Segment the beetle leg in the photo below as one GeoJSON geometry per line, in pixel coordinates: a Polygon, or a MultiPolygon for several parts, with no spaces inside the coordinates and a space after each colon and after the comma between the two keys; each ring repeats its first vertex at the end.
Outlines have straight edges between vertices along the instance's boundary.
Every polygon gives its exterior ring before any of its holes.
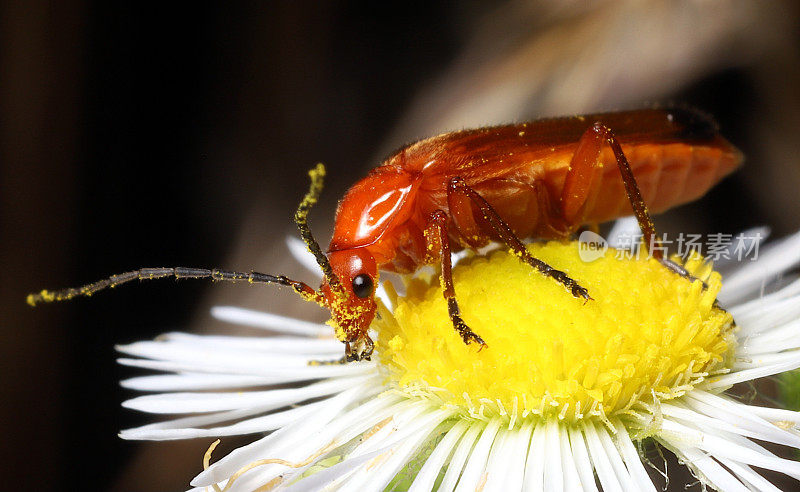
{"type": "Polygon", "coordinates": [[[450,219],[459,233],[459,242],[465,247],[476,250],[487,245],[490,241],[474,218],[473,207],[472,201],[468,197],[463,194],[453,193],[447,193],[448,214],[450,219]]]}
{"type": "Polygon", "coordinates": [[[487,346],[481,337],[474,332],[461,318],[460,309],[456,300],[452,276],[451,250],[449,244],[449,238],[447,230],[447,214],[441,210],[436,210],[431,214],[425,231],[426,241],[428,249],[427,256],[432,258],[437,248],[441,259],[441,272],[440,281],[444,297],[447,302],[449,316],[455,330],[462,338],[465,344],[476,342],[483,348],[487,346]]]}
{"type": "Polygon", "coordinates": [[[699,280],[677,263],[664,256],[664,251],[656,235],[655,227],[640,191],[639,187],[619,142],[611,129],[598,121],[582,135],[571,161],[561,198],[562,210],[565,220],[569,223],[583,222],[580,215],[594,200],[599,190],[598,181],[595,180],[602,169],[600,154],[606,143],[611,147],[624,184],[625,190],[644,238],[648,252],[668,269],[692,281],[699,280]]]}
{"type": "Polygon", "coordinates": [[[532,256],[522,242],[514,233],[510,226],[503,220],[495,209],[478,193],[466,184],[462,178],[455,177],[450,180],[448,187],[448,194],[461,194],[469,198],[481,211],[481,216],[511,250],[517,256],[523,261],[531,265],[543,274],[556,280],[569,290],[574,297],[591,300],[588,291],[565,273],[532,256]]]}
{"type": "Polygon", "coordinates": [[[349,362],[367,360],[367,361],[371,360],[371,355],[374,349],[374,343],[368,335],[365,335],[364,337],[355,341],[353,345],[349,341],[345,343],[345,351],[344,362],[349,362]]]}
{"type": "Polygon", "coordinates": [[[646,247],[652,256],[663,262],[663,250],[656,236],[655,228],[634,175],[618,141],[611,129],[599,122],[595,122],[581,137],[571,161],[569,171],[566,177],[561,199],[563,217],[569,223],[582,223],[581,214],[592,204],[599,191],[598,179],[603,167],[599,157],[606,143],[612,150],[618,167],[621,174],[625,190],[643,235],[646,247]]]}

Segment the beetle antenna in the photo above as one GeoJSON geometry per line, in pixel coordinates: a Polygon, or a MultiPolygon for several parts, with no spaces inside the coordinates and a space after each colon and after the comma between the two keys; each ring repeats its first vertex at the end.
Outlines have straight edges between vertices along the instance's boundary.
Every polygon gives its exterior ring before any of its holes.
{"type": "Polygon", "coordinates": [[[295,214],[294,220],[299,230],[302,239],[309,250],[314,256],[330,286],[333,291],[342,296],[346,295],[339,279],[333,271],[328,259],[322,251],[318,243],[313,236],[308,225],[308,215],[312,206],[317,203],[323,187],[326,171],[323,163],[318,163],[315,168],[308,172],[311,182],[309,190],[301,202],[295,214]]]}
{"type": "MultiPolygon", "coordinates": [[[[252,271],[248,273],[216,269],[205,269],[180,267],[145,268],[111,276],[96,282],[75,288],[70,288],[53,291],[44,290],[27,296],[27,303],[32,306],[42,303],[65,301],[81,296],[88,297],[99,291],[112,288],[134,280],[149,280],[169,277],[203,279],[210,279],[214,281],[246,281],[252,284],[274,283],[291,287],[306,300],[315,302],[323,307],[327,307],[321,294],[305,283],[293,280],[281,275],[276,276],[252,271]]],[[[307,220],[310,209],[318,200],[323,187],[325,168],[320,162],[309,174],[311,181],[310,189],[301,202],[295,214],[295,221],[305,244],[314,255],[333,291],[342,296],[346,295],[326,256],[322,252],[309,227],[307,220]]]]}
{"type": "Polygon", "coordinates": [[[135,280],[149,280],[170,277],[178,279],[188,278],[197,279],[210,279],[214,281],[246,281],[251,284],[260,284],[273,283],[291,287],[306,300],[316,302],[325,308],[322,296],[312,288],[305,283],[293,280],[281,275],[276,276],[252,271],[248,273],[216,269],[204,269],[180,267],[172,268],[145,268],[111,276],[102,280],[76,288],[70,288],[54,291],[43,290],[38,293],[27,295],[27,303],[32,306],[42,303],[64,301],[81,296],[88,297],[101,290],[114,288],[122,284],[135,280]]]}

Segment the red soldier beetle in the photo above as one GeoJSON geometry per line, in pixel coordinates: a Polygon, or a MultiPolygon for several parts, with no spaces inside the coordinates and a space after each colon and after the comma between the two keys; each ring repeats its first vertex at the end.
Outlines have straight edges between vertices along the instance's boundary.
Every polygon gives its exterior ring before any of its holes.
{"type": "Polygon", "coordinates": [[[146,268],[113,276],[82,287],[28,295],[28,304],[71,299],[130,281],[168,277],[275,283],[291,287],[301,296],[330,310],[337,337],[346,345],[345,360],[369,359],[374,347],[367,331],[376,311],[374,295],[380,269],[408,274],[422,265],[438,262],[441,268],[441,282],[453,326],[466,343],[487,344],[462,320],[452,280],[450,252],[466,248],[479,248],[496,239],[510,248],[520,259],[561,284],[575,297],[590,300],[590,293],[568,275],[529,255],[520,238],[566,239],[582,225],[592,225],[634,213],[640,225],[648,251],[678,274],[689,276],[681,267],[662,257],[649,211],[659,212],[699,197],[742,162],[742,154],[720,135],[711,119],[693,109],[650,109],[541,120],[526,123],[445,133],[402,147],[351,188],[339,203],[332,240],[326,256],[307,227],[307,214],[321,192],[324,170],[321,164],[311,171],[312,185],[294,216],[303,239],[325,274],[319,290],[283,276],[212,269],[180,268],[146,268]]]}

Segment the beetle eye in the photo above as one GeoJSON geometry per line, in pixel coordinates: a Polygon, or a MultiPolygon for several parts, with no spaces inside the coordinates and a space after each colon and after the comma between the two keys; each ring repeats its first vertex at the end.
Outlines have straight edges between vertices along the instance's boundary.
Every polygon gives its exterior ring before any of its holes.
{"type": "Polygon", "coordinates": [[[373,282],[371,277],[367,274],[360,274],[354,278],[352,282],[352,288],[355,295],[360,298],[366,298],[371,296],[373,292],[373,282]]]}

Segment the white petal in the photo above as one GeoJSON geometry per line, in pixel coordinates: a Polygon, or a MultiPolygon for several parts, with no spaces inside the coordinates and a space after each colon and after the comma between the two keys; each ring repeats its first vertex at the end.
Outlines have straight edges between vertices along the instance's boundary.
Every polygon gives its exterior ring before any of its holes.
{"type": "MultiPolygon", "coordinates": [[[[345,489],[352,490],[381,492],[395,476],[408,462],[412,455],[432,437],[431,433],[442,421],[452,415],[454,410],[450,410],[439,410],[419,418],[419,422],[401,436],[391,440],[392,449],[384,454],[381,459],[377,457],[373,460],[374,466],[364,466],[349,479],[342,484],[345,489]]],[[[404,425],[399,428],[405,431],[404,425]]]]}
{"type": "Polygon", "coordinates": [[[375,385],[374,381],[368,384],[369,378],[337,378],[295,388],[242,392],[164,393],[139,397],[122,402],[124,407],[150,413],[206,413],[252,407],[260,407],[266,410],[274,409],[298,403],[310,399],[325,396],[365,384],[375,385]]]}
{"type": "Polygon", "coordinates": [[[343,461],[313,474],[291,485],[285,489],[281,489],[287,492],[315,492],[321,490],[328,484],[335,481],[345,475],[354,471],[365,463],[377,457],[381,454],[387,452],[387,449],[381,449],[376,451],[354,458],[343,461]]]}
{"type": "Polygon", "coordinates": [[[509,431],[512,450],[507,466],[508,474],[506,478],[506,490],[521,490],[524,482],[527,455],[534,426],[533,421],[528,421],[522,425],[518,431],[509,431]]]}
{"type": "Polygon", "coordinates": [[[467,431],[461,439],[448,465],[447,470],[438,490],[444,492],[448,492],[453,490],[460,476],[467,458],[471,451],[477,437],[481,430],[481,425],[474,423],[468,427],[467,431]]]}
{"type": "Polygon", "coordinates": [[[689,444],[713,455],[755,466],[781,472],[794,477],[800,477],[800,462],[793,461],[766,454],[734,442],[729,438],[720,437],[687,426],[665,418],[662,423],[661,437],[668,440],[675,446],[685,452],[689,444]]]}
{"type": "Polygon", "coordinates": [[[526,467],[523,486],[523,490],[530,491],[540,491],[544,490],[544,461],[546,429],[543,422],[537,420],[532,436],[529,449],[527,454],[526,467]]]}
{"type": "Polygon", "coordinates": [[[702,389],[711,390],[718,388],[727,388],[735,384],[760,378],[792,370],[800,367],[800,351],[796,354],[791,354],[788,359],[782,362],[738,371],[724,375],[711,377],[704,382],[701,387],[702,389]]]}
{"type": "Polygon", "coordinates": [[[615,439],[618,448],[624,460],[631,477],[635,483],[636,490],[656,492],[655,486],[650,478],[630,437],[627,430],[621,422],[617,421],[615,425],[617,432],[615,439]]]}
{"type": "Polygon", "coordinates": [[[341,367],[360,366],[364,364],[319,364],[319,362],[327,362],[332,360],[332,355],[308,352],[299,354],[266,354],[255,351],[248,351],[227,347],[199,346],[189,343],[170,341],[143,341],[126,345],[116,346],[117,350],[128,355],[157,360],[192,363],[197,365],[197,372],[206,372],[205,367],[229,368],[237,370],[224,371],[216,370],[211,372],[220,372],[239,373],[246,368],[257,369],[250,374],[264,374],[266,368],[267,375],[287,369],[293,370],[297,368],[331,366],[337,365],[341,367]]]}
{"type": "Polygon", "coordinates": [[[375,290],[375,297],[379,299],[386,306],[391,308],[394,304],[392,302],[391,298],[388,294],[385,287],[385,281],[379,283],[375,290]]]}
{"type": "Polygon", "coordinates": [[[576,466],[572,450],[570,444],[569,434],[565,425],[559,425],[558,433],[561,461],[561,467],[564,473],[564,487],[566,491],[582,490],[581,479],[576,466]]]}
{"type": "Polygon", "coordinates": [[[486,425],[471,454],[457,486],[456,491],[461,492],[477,490],[484,476],[489,452],[499,429],[501,425],[501,420],[496,418],[492,420],[486,425]]]}
{"type": "Polygon", "coordinates": [[[459,420],[445,435],[437,445],[420,470],[410,488],[408,492],[426,492],[432,490],[435,482],[445,462],[452,452],[457,442],[469,425],[466,420],[459,420]]]}
{"type": "Polygon", "coordinates": [[[279,315],[232,306],[216,306],[211,309],[211,315],[216,319],[230,323],[297,335],[305,335],[315,337],[324,337],[331,338],[333,329],[321,323],[313,323],[279,315]]]}
{"type": "Polygon", "coordinates": [[[718,458],[717,460],[737,476],[741,480],[747,483],[757,491],[780,492],[780,490],[765,478],[753,470],[748,466],[731,460],[718,458]]]}
{"type": "MultiPolygon", "coordinates": [[[[777,427],[758,417],[748,410],[746,405],[729,402],[722,398],[709,395],[705,402],[699,395],[692,395],[692,398],[686,397],[683,402],[690,408],[684,408],[664,402],[661,407],[663,414],[698,427],[715,429],[757,439],[800,448],[800,437],[777,427]],[[706,402],[713,401],[713,405],[706,402]]],[[[691,393],[703,393],[700,391],[695,391],[691,393]]]]}
{"type": "Polygon", "coordinates": [[[302,240],[293,236],[286,236],[285,242],[290,253],[296,261],[310,272],[320,278],[322,277],[321,269],[314,256],[302,240]]]}
{"type": "Polygon", "coordinates": [[[584,437],[581,431],[575,426],[567,426],[569,436],[571,451],[581,482],[581,489],[585,491],[590,491],[597,492],[595,477],[593,470],[593,465],[589,457],[584,437]]]}
{"type": "Polygon", "coordinates": [[[353,376],[375,372],[375,362],[367,362],[351,363],[343,365],[325,365],[301,367],[279,368],[259,368],[243,363],[241,368],[233,365],[223,366],[201,365],[195,362],[188,362],[158,361],[139,359],[120,358],[116,361],[122,365],[156,370],[178,372],[202,372],[222,374],[252,374],[262,376],[272,383],[285,383],[327,378],[341,376],[353,376]]]}
{"type": "Polygon", "coordinates": [[[382,447],[391,446],[397,443],[421,426],[427,425],[432,418],[438,422],[443,418],[440,412],[431,412],[428,402],[406,399],[396,406],[394,413],[381,424],[377,424],[378,429],[373,428],[357,447],[348,454],[348,456],[358,456],[382,447]]]}
{"type": "Polygon", "coordinates": [[[770,422],[792,422],[796,424],[800,424],[800,412],[783,409],[748,405],[748,410],[754,414],[770,422]]]}
{"type": "Polygon", "coordinates": [[[157,360],[192,362],[202,365],[229,367],[285,368],[307,367],[315,361],[320,361],[319,354],[265,354],[223,347],[203,346],[195,346],[191,344],[177,343],[166,341],[143,341],[117,347],[118,351],[128,355],[157,360]]]}
{"type": "MultiPolygon", "coordinates": [[[[726,440],[734,445],[740,446],[744,449],[749,450],[767,458],[780,459],[777,455],[773,453],[764,447],[751,440],[737,434],[723,433],[717,433],[718,437],[726,440]]],[[[722,458],[719,456],[714,456],[714,458],[722,463],[727,458],[722,458]]],[[[800,479],[800,475],[789,473],[789,475],[796,479],[800,479]]],[[[736,462],[742,466],[748,466],[743,463],[736,462]]],[[[787,460],[791,463],[796,463],[795,461],[787,460]]]]}
{"type": "Polygon", "coordinates": [[[740,307],[734,308],[730,311],[737,323],[739,330],[739,337],[746,337],[768,333],[772,330],[779,328],[797,319],[800,314],[800,302],[798,302],[798,296],[793,296],[785,299],[781,299],[766,303],[762,306],[755,307],[749,310],[745,310],[740,307]]]}
{"type": "MultiPolygon", "coordinates": [[[[348,455],[348,460],[379,449],[387,450],[364,467],[344,476],[335,483],[331,485],[335,488],[366,468],[371,471],[388,459],[397,449],[397,445],[402,445],[403,438],[393,439],[381,439],[378,434],[393,436],[401,431],[407,431],[415,416],[420,414],[419,407],[427,407],[427,402],[412,402],[405,400],[377,412],[370,413],[366,419],[360,412],[355,419],[351,414],[359,411],[358,407],[330,423],[327,428],[305,439],[297,437],[286,441],[282,447],[284,455],[291,461],[308,460],[309,453],[313,450],[314,462],[324,458],[328,453],[340,454],[344,451],[339,448],[334,451],[330,443],[325,447],[325,442],[343,445],[366,431],[373,436],[365,439],[355,450],[348,455]],[[320,455],[318,449],[331,448],[330,452],[320,455]],[[381,430],[375,432],[376,427],[381,430]],[[388,433],[381,432],[388,429],[388,433]]],[[[284,467],[278,466],[271,469],[267,468],[253,473],[239,484],[242,491],[250,491],[280,476],[289,482],[303,475],[313,463],[308,464],[288,470],[284,467]]],[[[429,415],[427,420],[422,419],[412,424],[417,428],[430,424],[431,420],[441,419],[443,414],[448,414],[453,410],[441,412],[437,415],[429,415]]],[[[438,425],[438,421],[431,425],[438,425]]]]}
{"type": "MultiPolygon", "coordinates": [[[[321,410],[321,404],[317,403],[291,409],[237,422],[231,425],[206,428],[199,428],[195,426],[208,425],[202,420],[219,422],[241,418],[243,411],[222,412],[198,417],[187,417],[122,431],[119,436],[124,439],[141,440],[168,440],[198,438],[217,437],[268,432],[282,427],[298,420],[313,412],[321,410]]],[[[249,414],[262,413],[262,409],[257,407],[246,410],[249,414]]]]}
{"type": "MultiPolygon", "coordinates": [[[[388,427],[391,431],[385,438],[381,437],[371,438],[363,443],[361,447],[368,449],[372,448],[383,443],[390,445],[403,442],[421,433],[428,435],[440,424],[445,420],[451,417],[455,412],[455,408],[440,408],[433,411],[428,402],[412,402],[414,405],[421,403],[422,412],[413,411],[404,416],[396,416],[393,420],[393,425],[388,427]],[[424,415],[416,417],[420,413],[424,415]]],[[[352,454],[360,454],[358,448],[352,454]]]]}
{"type": "Polygon", "coordinates": [[[738,337],[736,351],[736,356],[753,356],[761,354],[766,354],[792,350],[800,347],[800,320],[796,320],[770,330],[766,333],[756,333],[738,337]]]}
{"type": "Polygon", "coordinates": [[[627,249],[634,245],[631,240],[642,234],[637,219],[633,216],[628,216],[615,221],[611,229],[608,233],[608,242],[609,246],[619,249],[627,249]]]}
{"type": "MultiPolygon", "coordinates": [[[[710,433],[727,441],[740,446],[746,449],[754,451],[768,457],[777,458],[777,455],[760,445],[756,443],[757,442],[737,434],[721,432],[722,431],[711,430],[710,433]]],[[[795,462],[790,460],[790,462],[795,463],[795,462]]]]}
{"type": "Polygon", "coordinates": [[[605,427],[595,426],[595,430],[600,441],[619,480],[622,485],[624,490],[641,490],[635,483],[628,470],[619,451],[612,438],[609,430],[605,427]]]}
{"type": "Polygon", "coordinates": [[[269,385],[278,382],[283,382],[283,379],[269,378],[260,376],[230,375],[194,373],[183,373],[181,374],[171,374],[134,377],[120,382],[121,386],[128,389],[143,391],[177,391],[200,390],[234,388],[240,388],[269,385]]]}
{"type": "Polygon", "coordinates": [[[331,353],[340,356],[343,350],[343,344],[333,337],[319,338],[312,338],[304,336],[237,336],[201,335],[178,332],[163,334],[156,338],[156,342],[167,342],[171,344],[198,347],[211,347],[241,350],[249,352],[270,353],[325,354],[331,353]]]}
{"type": "Polygon", "coordinates": [[[542,458],[544,462],[544,489],[547,491],[559,492],[564,490],[564,475],[562,470],[561,447],[559,432],[559,425],[555,419],[549,419],[545,425],[545,453],[542,458]]]}
{"type": "Polygon", "coordinates": [[[722,491],[741,492],[749,492],[747,488],[733,475],[722,467],[711,457],[697,449],[688,446],[686,447],[677,447],[679,455],[682,455],[683,460],[695,468],[717,489],[722,491]]]}
{"type": "Polygon", "coordinates": [[[604,492],[620,492],[624,490],[633,490],[633,484],[622,484],[615,470],[615,466],[611,461],[612,457],[606,451],[600,438],[599,433],[606,433],[605,429],[597,429],[597,426],[593,424],[583,424],[582,427],[593,465],[602,486],[604,492]],[[627,489],[624,485],[628,485],[627,489]]]}
{"type": "MultiPolygon", "coordinates": [[[[388,394],[369,399],[347,412],[342,413],[344,409],[355,401],[343,399],[343,393],[331,400],[325,411],[313,413],[298,423],[284,427],[264,438],[235,450],[196,476],[192,481],[192,485],[197,487],[210,486],[229,477],[242,467],[263,458],[279,458],[290,460],[302,461],[319,449],[326,447],[338,435],[348,429],[356,429],[358,424],[373,425],[375,418],[383,418],[402,397],[388,394]]],[[[262,470],[269,467],[274,469],[275,465],[266,465],[262,470]]]]}
{"type": "Polygon", "coordinates": [[[800,295],[800,279],[795,281],[774,292],[743,303],[733,307],[729,310],[737,320],[741,318],[751,321],[758,321],[759,317],[771,311],[771,307],[781,301],[800,295]]]}
{"type": "Polygon", "coordinates": [[[515,432],[502,428],[497,433],[490,451],[482,485],[482,492],[486,492],[505,491],[510,489],[506,484],[506,479],[510,473],[509,464],[513,456],[514,447],[513,439],[515,432]]]}
{"type": "Polygon", "coordinates": [[[773,243],[759,252],[759,258],[755,261],[748,261],[740,268],[724,279],[723,288],[718,297],[723,304],[730,304],[758,292],[762,289],[765,284],[780,274],[790,269],[800,263],[800,231],[788,237],[773,243]]]}
{"type": "Polygon", "coordinates": [[[773,353],[759,354],[751,356],[739,357],[735,360],[732,366],[732,373],[752,368],[765,367],[769,367],[800,360],[800,351],[790,351],[782,353],[773,353]]]}
{"type": "Polygon", "coordinates": [[[122,438],[141,439],[173,439],[177,436],[194,437],[204,437],[268,431],[294,421],[308,413],[315,411],[329,411],[337,406],[337,401],[351,402],[356,400],[369,398],[384,390],[381,384],[365,384],[353,387],[331,398],[257,418],[243,421],[232,425],[208,429],[200,429],[195,427],[205,426],[221,422],[234,420],[265,412],[264,408],[256,407],[204,415],[185,417],[151,424],[122,432],[122,438]]]}
{"type": "MultiPolygon", "coordinates": [[[[290,482],[295,478],[301,476],[313,464],[331,454],[335,455],[343,452],[339,447],[367,431],[374,436],[378,434],[369,428],[389,429],[396,431],[405,429],[395,419],[408,423],[413,415],[417,415],[416,407],[427,406],[427,402],[412,402],[402,400],[379,411],[371,411],[365,414],[362,408],[365,404],[342,415],[328,424],[325,428],[309,433],[307,429],[297,429],[295,435],[283,437],[281,441],[272,443],[269,452],[291,462],[304,463],[288,469],[283,465],[271,464],[249,471],[234,487],[234,491],[249,491],[255,489],[280,477],[290,482]]],[[[368,452],[375,450],[375,446],[361,444],[357,449],[368,452]]],[[[378,445],[394,441],[369,438],[378,445]]],[[[367,453],[351,453],[348,457],[355,457],[367,453]]],[[[344,479],[349,479],[349,474],[344,479]]]]}

